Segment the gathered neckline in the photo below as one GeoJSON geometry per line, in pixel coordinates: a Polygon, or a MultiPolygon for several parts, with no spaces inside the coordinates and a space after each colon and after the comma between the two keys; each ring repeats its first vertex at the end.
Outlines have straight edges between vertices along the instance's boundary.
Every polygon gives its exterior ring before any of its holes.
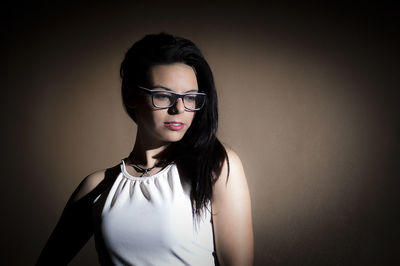
{"type": "Polygon", "coordinates": [[[134,176],[128,173],[128,172],[126,169],[126,165],[124,160],[122,159],[121,169],[124,176],[129,179],[137,181],[142,181],[150,179],[153,179],[161,175],[168,170],[173,165],[171,164],[170,164],[165,167],[161,170],[153,175],[148,176],[144,176],[140,177],[134,176]]]}

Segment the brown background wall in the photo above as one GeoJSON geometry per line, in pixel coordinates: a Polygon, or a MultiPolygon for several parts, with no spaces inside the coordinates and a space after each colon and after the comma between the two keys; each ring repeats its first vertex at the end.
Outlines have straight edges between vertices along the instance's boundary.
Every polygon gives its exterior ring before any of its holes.
{"type": "MultiPolygon", "coordinates": [[[[399,259],[399,224],[394,215],[398,211],[399,143],[398,110],[399,56],[397,49],[399,37],[395,23],[399,14],[398,5],[390,1],[325,6],[242,3],[199,4],[182,2],[152,2],[147,5],[130,3],[106,4],[86,3],[32,4],[26,1],[2,9],[1,77],[2,165],[1,265],[32,265],[57,221],[69,196],[84,176],[98,169],[112,166],[128,154],[134,142],[135,127],[123,110],[120,97],[119,65],[127,48],[145,34],[165,31],[192,39],[202,49],[214,72],[220,99],[220,138],[242,157],[251,191],[256,245],[255,256],[256,265],[390,265],[399,259]]],[[[74,261],[72,265],[97,265],[92,239],[74,261]]]]}

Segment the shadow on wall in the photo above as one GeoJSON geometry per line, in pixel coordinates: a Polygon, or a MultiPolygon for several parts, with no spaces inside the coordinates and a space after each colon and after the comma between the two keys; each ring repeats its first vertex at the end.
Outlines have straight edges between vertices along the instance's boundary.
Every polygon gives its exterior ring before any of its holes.
{"type": "MultiPolygon", "coordinates": [[[[191,39],[200,46],[213,69],[220,98],[220,138],[241,156],[247,174],[252,196],[256,244],[255,265],[393,265],[399,262],[397,238],[400,234],[395,216],[399,170],[399,131],[396,113],[398,100],[399,68],[397,20],[398,5],[389,1],[380,3],[364,3],[319,7],[253,3],[180,4],[158,3],[157,7],[133,4],[43,4],[39,6],[14,7],[3,18],[7,26],[1,31],[3,36],[2,87],[3,155],[2,161],[5,175],[1,182],[3,202],[13,202],[4,206],[2,226],[3,239],[1,261],[4,265],[28,265],[34,262],[55,225],[68,198],[82,178],[93,171],[114,165],[129,152],[134,141],[135,128],[123,111],[120,95],[119,65],[127,48],[146,33],[164,30],[191,39]]],[[[72,265],[95,265],[97,261],[93,241],[89,242],[74,261],[72,265]]]]}

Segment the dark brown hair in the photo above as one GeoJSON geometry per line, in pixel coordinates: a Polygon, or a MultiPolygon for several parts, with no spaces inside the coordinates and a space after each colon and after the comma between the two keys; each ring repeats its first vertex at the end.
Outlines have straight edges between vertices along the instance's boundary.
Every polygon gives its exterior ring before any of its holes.
{"type": "Polygon", "coordinates": [[[218,106],[216,89],[212,72],[203,55],[194,43],[189,40],[163,33],[146,36],[134,44],[127,52],[121,66],[120,73],[122,80],[122,96],[125,109],[132,120],[136,121],[135,111],[127,105],[128,100],[137,95],[137,86],[142,86],[147,83],[148,73],[152,66],[163,64],[182,63],[191,66],[195,70],[199,91],[206,93],[207,97],[204,107],[196,113],[192,124],[182,139],[169,145],[166,152],[168,160],[176,163],[182,176],[191,186],[191,197],[193,213],[199,215],[208,205],[212,197],[212,189],[221,172],[224,161],[228,159],[226,150],[216,136],[218,125],[218,106]]]}

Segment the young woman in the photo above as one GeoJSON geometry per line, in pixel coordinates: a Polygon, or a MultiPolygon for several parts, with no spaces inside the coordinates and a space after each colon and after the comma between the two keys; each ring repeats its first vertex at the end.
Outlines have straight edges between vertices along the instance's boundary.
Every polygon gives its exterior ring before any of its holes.
{"type": "Polygon", "coordinates": [[[67,264],[94,233],[100,264],[106,265],[253,265],[253,237],[250,198],[246,179],[240,159],[234,152],[224,147],[216,137],[218,119],[216,90],[211,70],[200,51],[191,41],[162,33],[155,35],[147,35],[128,50],[121,66],[122,96],[125,109],[137,126],[137,134],[132,153],[117,166],[96,172],[86,177],[74,192],[67,204],[60,220],[42,252],[37,265],[49,264],[54,265],[67,264]]]}

